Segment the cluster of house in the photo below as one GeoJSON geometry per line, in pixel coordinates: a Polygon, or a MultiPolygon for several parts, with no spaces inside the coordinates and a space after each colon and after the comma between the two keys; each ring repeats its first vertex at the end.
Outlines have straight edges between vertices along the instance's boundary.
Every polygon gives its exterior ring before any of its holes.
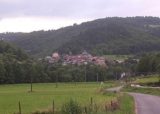
{"type": "Polygon", "coordinates": [[[93,64],[102,66],[106,66],[106,59],[104,57],[94,56],[93,56],[85,51],[80,54],[76,55],[69,54],[71,55],[66,54],[66,55],[61,56],[56,52],[51,55],[53,56],[48,56],[44,59],[50,63],[58,63],[56,62],[61,61],[63,65],[72,64],[80,65],[93,64]]]}

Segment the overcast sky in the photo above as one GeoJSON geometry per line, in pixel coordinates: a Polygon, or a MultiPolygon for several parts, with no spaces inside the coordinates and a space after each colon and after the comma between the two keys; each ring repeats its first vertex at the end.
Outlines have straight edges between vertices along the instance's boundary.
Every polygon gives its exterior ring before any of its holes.
{"type": "Polygon", "coordinates": [[[36,30],[40,30],[57,29],[64,26],[71,25],[74,23],[79,23],[100,18],[118,16],[124,17],[129,16],[155,16],[159,17],[160,15],[160,0],[0,0],[0,32],[28,32],[36,30]]]}

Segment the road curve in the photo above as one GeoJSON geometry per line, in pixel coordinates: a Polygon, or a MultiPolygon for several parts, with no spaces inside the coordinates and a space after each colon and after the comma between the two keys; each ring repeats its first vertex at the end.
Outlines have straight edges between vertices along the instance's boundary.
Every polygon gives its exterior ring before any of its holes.
{"type": "Polygon", "coordinates": [[[136,113],[139,114],[160,114],[160,97],[151,95],[136,93],[129,93],[130,95],[134,97],[136,106],[136,113]]]}

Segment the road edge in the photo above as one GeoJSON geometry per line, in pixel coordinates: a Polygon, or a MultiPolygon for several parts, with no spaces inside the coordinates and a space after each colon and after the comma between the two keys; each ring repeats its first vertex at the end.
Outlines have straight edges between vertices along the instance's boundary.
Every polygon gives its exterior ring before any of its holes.
{"type": "Polygon", "coordinates": [[[134,97],[135,96],[133,96],[129,93],[127,91],[127,94],[133,97],[134,101],[134,110],[135,114],[138,114],[137,105],[137,103],[134,97]]]}
{"type": "Polygon", "coordinates": [[[134,98],[134,102],[135,114],[138,114],[137,107],[137,103],[134,97],[132,98],[134,98]]]}

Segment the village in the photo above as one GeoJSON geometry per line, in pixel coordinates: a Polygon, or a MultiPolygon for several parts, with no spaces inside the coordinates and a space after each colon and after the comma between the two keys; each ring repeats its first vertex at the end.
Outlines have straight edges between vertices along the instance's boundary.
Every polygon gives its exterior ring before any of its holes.
{"type": "Polygon", "coordinates": [[[62,65],[66,65],[70,64],[77,65],[82,65],[93,64],[102,66],[106,67],[106,59],[104,57],[98,56],[93,56],[86,51],[84,51],[80,54],[75,55],[69,54],[61,55],[57,52],[55,52],[51,55],[53,56],[47,56],[45,57],[45,61],[47,61],[47,62],[52,64],[56,63],[60,61],[62,62],[62,65]]]}

